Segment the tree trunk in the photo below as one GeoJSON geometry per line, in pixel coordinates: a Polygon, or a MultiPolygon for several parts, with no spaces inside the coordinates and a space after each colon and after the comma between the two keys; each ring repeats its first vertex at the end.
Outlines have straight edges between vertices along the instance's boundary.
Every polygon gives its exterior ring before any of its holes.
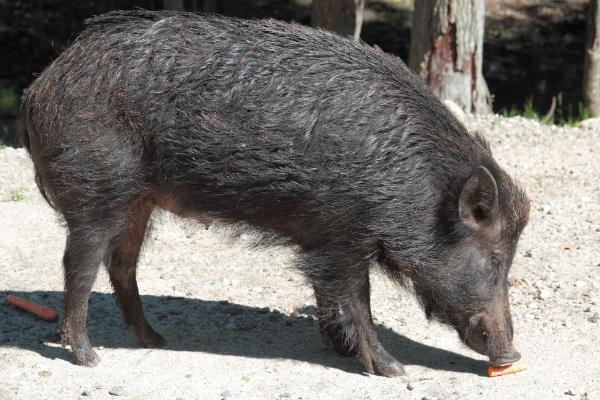
{"type": "Polygon", "coordinates": [[[163,7],[165,10],[180,11],[185,11],[185,9],[184,0],[163,0],[163,7]]]}
{"type": "Polygon", "coordinates": [[[491,99],[488,88],[482,73],[483,41],[485,10],[484,0],[415,0],[415,4],[412,21],[411,42],[409,68],[425,80],[440,99],[453,101],[465,111],[483,114],[491,112],[491,99]]]}
{"type": "Polygon", "coordinates": [[[590,112],[593,117],[600,117],[600,5],[598,0],[591,0],[589,6],[586,31],[586,46],[584,68],[583,91],[584,101],[590,112]]]}
{"type": "Polygon", "coordinates": [[[366,0],[313,0],[312,7],[312,27],[321,27],[345,36],[351,35],[356,39],[359,39],[363,20],[363,13],[366,0]]]}

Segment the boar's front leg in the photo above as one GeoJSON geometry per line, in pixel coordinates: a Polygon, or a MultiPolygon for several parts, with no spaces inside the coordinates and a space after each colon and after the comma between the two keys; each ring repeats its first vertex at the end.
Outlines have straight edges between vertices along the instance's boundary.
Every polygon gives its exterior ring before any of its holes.
{"type": "Polygon", "coordinates": [[[369,373],[377,371],[382,375],[389,377],[405,375],[404,367],[386,351],[379,341],[372,319],[370,304],[370,288],[368,266],[364,266],[364,270],[353,273],[348,271],[339,279],[327,277],[323,274],[318,274],[318,283],[314,284],[320,321],[321,335],[331,341],[340,354],[349,354],[355,351],[369,373]],[[349,280],[348,272],[353,276],[349,280]]]}
{"type": "Polygon", "coordinates": [[[356,353],[355,339],[356,331],[352,322],[348,315],[344,314],[339,303],[329,298],[327,292],[315,285],[314,289],[317,305],[317,315],[319,322],[321,336],[325,345],[333,345],[338,353],[345,356],[351,355],[356,353]]]}
{"type": "Polygon", "coordinates": [[[358,355],[369,373],[374,373],[374,369],[378,371],[382,376],[392,377],[404,375],[405,371],[403,365],[387,352],[379,341],[372,319],[370,304],[370,286],[368,269],[363,278],[356,282],[356,287],[348,293],[347,301],[344,307],[345,312],[349,313],[357,331],[357,347],[358,355]]]}

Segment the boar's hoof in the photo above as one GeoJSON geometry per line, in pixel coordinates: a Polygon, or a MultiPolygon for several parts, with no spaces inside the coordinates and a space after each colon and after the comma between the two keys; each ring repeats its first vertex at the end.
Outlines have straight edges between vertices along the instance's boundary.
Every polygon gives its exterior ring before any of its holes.
{"type": "Polygon", "coordinates": [[[403,365],[392,356],[378,343],[368,350],[363,348],[363,351],[359,351],[359,357],[369,373],[374,373],[376,371],[383,376],[388,377],[396,377],[406,375],[406,373],[403,365]]]}
{"type": "Polygon", "coordinates": [[[165,339],[159,334],[144,320],[140,321],[136,321],[136,323],[127,323],[127,329],[134,334],[135,334],[145,347],[152,348],[156,348],[161,347],[165,344],[165,339]]]}
{"type": "Polygon", "coordinates": [[[94,350],[90,349],[80,351],[73,351],[74,357],[74,363],[81,366],[90,367],[94,367],[98,365],[100,361],[99,357],[94,350]]]}
{"type": "Polygon", "coordinates": [[[332,343],[337,353],[343,356],[351,356],[356,354],[356,349],[350,344],[346,343],[345,339],[338,336],[335,340],[332,340],[332,343]]]}
{"type": "Polygon", "coordinates": [[[65,348],[70,345],[73,355],[75,364],[81,366],[92,367],[96,366],[100,362],[100,358],[93,350],[88,338],[86,334],[80,335],[70,335],[67,326],[64,324],[61,330],[62,347],[65,348]]]}
{"type": "Polygon", "coordinates": [[[377,369],[379,373],[383,376],[388,377],[397,377],[407,375],[403,365],[399,362],[397,360],[393,360],[387,364],[381,365],[377,365],[377,369]]]}
{"type": "Polygon", "coordinates": [[[352,337],[353,331],[353,327],[348,327],[348,329],[344,329],[339,323],[328,322],[330,323],[322,323],[320,331],[323,342],[326,346],[332,345],[338,353],[343,356],[350,356],[356,354],[356,350],[353,340],[347,340],[347,337],[352,337]],[[352,332],[343,332],[350,330],[352,332]]]}
{"type": "Polygon", "coordinates": [[[145,347],[152,348],[156,348],[163,347],[165,343],[165,339],[162,336],[151,329],[150,331],[146,331],[142,334],[138,335],[139,338],[145,347]]]}

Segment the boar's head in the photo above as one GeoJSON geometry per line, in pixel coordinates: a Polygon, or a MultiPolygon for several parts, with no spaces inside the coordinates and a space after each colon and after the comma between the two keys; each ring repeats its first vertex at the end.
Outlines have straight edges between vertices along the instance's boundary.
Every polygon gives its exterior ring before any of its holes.
{"type": "Polygon", "coordinates": [[[463,342],[475,351],[488,356],[493,365],[509,364],[519,360],[520,355],[513,346],[513,330],[508,297],[508,276],[519,237],[528,219],[530,203],[526,196],[493,161],[487,167],[479,166],[465,179],[455,181],[455,189],[449,191],[447,198],[442,201],[435,225],[436,234],[435,255],[429,254],[429,259],[412,265],[392,261],[393,268],[409,278],[428,318],[448,324],[455,328],[463,342]]]}

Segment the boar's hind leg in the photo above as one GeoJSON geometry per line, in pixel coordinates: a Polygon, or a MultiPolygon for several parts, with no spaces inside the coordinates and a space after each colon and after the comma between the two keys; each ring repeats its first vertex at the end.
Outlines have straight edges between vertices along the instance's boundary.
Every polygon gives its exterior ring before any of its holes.
{"type": "Polygon", "coordinates": [[[150,201],[142,200],[135,205],[129,214],[126,231],[118,237],[112,253],[107,255],[105,262],[114,291],[115,300],[122,313],[124,321],[128,329],[136,335],[146,347],[159,347],[164,344],[164,340],[148,323],[145,318],[136,280],[136,269],[139,253],[145,237],[146,228],[154,206],[150,201]]]}
{"type": "Polygon", "coordinates": [[[74,362],[79,365],[91,367],[97,365],[99,358],[92,348],[87,333],[86,325],[89,296],[102,258],[103,250],[109,246],[105,239],[76,228],[70,226],[63,261],[65,272],[65,313],[61,329],[61,335],[63,346],[70,345],[74,356],[74,362]]]}

